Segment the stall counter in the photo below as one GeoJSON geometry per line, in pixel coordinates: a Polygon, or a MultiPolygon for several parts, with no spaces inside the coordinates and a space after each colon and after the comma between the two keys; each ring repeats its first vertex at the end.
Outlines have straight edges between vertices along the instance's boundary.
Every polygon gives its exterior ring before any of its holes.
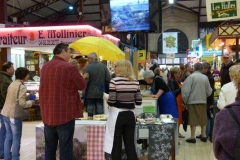
{"type": "MultiPolygon", "coordinates": [[[[135,114],[143,113],[143,107],[146,106],[151,106],[156,107],[156,114],[157,112],[157,98],[147,97],[142,97],[142,104],[139,106],[136,105],[135,108],[135,114]]],[[[104,99],[104,114],[107,115],[108,113],[108,107],[109,107],[106,101],[104,99]]]]}

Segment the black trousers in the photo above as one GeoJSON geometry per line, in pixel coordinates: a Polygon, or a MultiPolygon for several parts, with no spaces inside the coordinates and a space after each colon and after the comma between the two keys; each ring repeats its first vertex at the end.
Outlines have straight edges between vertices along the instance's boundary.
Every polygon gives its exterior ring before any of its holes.
{"type": "Polygon", "coordinates": [[[124,111],[119,113],[116,122],[115,131],[114,136],[113,147],[111,155],[112,156],[112,160],[121,160],[122,146],[122,139],[123,139],[128,160],[137,160],[137,156],[135,147],[134,138],[135,132],[135,128],[136,122],[134,114],[132,111],[124,111]]]}

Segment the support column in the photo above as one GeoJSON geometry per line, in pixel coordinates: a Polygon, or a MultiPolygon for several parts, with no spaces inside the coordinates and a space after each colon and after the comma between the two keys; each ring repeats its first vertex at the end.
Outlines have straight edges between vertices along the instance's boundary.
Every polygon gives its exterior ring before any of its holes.
{"type": "Polygon", "coordinates": [[[11,55],[10,48],[1,48],[0,53],[0,68],[3,64],[4,63],[8,61],[11,61],[11,55]]]}
{"type": "Polygon", "coordinates": [[[7,7],[7,0],[1,0],[0,11],[0,24],[6,24],[7,20],[7,9],[6,11],[7,7]]]}
{"type": "Polygon", "coordinates": [[[239,37],[236,37],[236,52],[235,57],[236,55],[236,60],[239,59],[239,37]]]}
{"type": "Polygon", "coordinates": [[[79,0],[79,14],[81,11],[82,14],[80,15],[79,16],[80,20],[79,21],[81,25],[82,25],[84,21],[83,21],[83,0],[79,0]]]}

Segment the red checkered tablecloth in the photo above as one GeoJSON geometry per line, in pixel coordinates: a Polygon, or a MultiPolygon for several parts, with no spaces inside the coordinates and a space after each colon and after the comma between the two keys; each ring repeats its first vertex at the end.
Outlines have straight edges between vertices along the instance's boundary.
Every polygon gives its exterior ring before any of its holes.
{"type": "Polygon", "coordinates": [[[102,126],[90,125],[87,128],[87,160],[105,160],[104,155],[103,147],[104,143],[105,127],[105,125],[102,126]]]}

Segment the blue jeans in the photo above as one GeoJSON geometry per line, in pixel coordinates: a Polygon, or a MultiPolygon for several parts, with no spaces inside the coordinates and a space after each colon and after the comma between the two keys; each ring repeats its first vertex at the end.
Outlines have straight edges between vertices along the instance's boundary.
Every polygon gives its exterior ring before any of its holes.
{"type": "Polygon", "coordinates": [[[91,98],[87,98],[87,110],[88,116],[91,116],[91,118],[94,114],[94,107],[95,109],[96,114],[102,114],[104,113],[103,106],[103,100],[102,98],[96,99],[91,98]]]}
{"type": "MultiPolygon", "coordinates": [[[[6,135],[6,130],[3,118],[3,117],[0,113],[0,121],[1,125],[0,132],[0,157],[2,157],[3,159],[4,155],[4,143],[6,135]]],[[[1,109],[0,112],[1,114],[1,109]]]]}
{"type": "Polygon", "coordinates": [[[58,143],[59,140],[59,146],[60,160],[72,160],[73,158],[73,138],[75,126],[75,119],[65,124],[56,126],[52,126],[45,124],[44,125],[45,146],[45,159],[48,160],[56,160],[56,154],[58,143]]]}
{"type": "Polygon", "coordinates": [[[6,137],[4,145],[4,160],[19,160],[20,158],[20,148],[22,132],[22,120],[16,119],[14,119],[14,123],[10,121],[10,118],[8,117],[3,116],[4,123],[6,128],[6,137]],[[11,147],[12,149],[12,154],[11,151],[11,147]]]}
{"type": "MultiPolygon", "coordinates": [[[[210,133],[211,127],[211,120],[207,115],[207,119],[206,132],[206,137],[208,137],[210,133]]],[[[207,110],[211,108],[209,107],[211,106],[207,105],[207,110]]]]}

